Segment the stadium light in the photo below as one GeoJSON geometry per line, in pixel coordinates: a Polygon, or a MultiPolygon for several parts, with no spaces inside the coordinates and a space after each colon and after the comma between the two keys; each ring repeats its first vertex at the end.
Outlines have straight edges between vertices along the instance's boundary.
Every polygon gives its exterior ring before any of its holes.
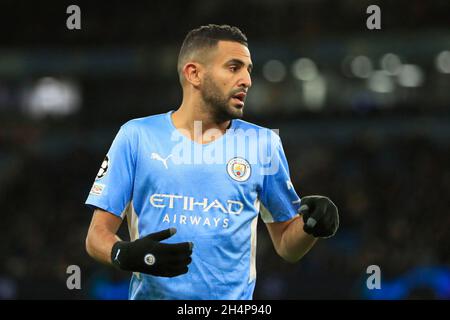
{"type": "Polygon", "coordinates": [[[401,70],[402,64],[401,60],[398,55],[391,53],[386,53],[380,60],[380,65],[383,70],[389,75],[394,76],[399,74],[401,70]]]}
{"type": "Polygon", "coordinates": [[[323,109],[326,97],[327,89],[326,82],[324,78],[319,75],[312,80],[303,82],[303,98],[305,105],[309,110],[314,111],[319,111],[323,109]]]}
{"type": "Polygon", "coordinates": [[[388,93],[393,91],[394,89],[394,83],[388,72],[384,70],[375,70],[369,78],[367,83],[370,90],[380,93],[388,93]]]}
{"type": "Polygon", "coordinates": [[[352,72],[356,77],[361,78],[369,78],[372,73],[373,68],[371,60],[366,56],[356,56],[351,62],[351,63],[350,67],[352,72]]]}
{"type": "Polygon", "coordinates": [[[404,87],[418,87],[423,84],[424,79],[424,75],[422,70],[419,66],[411,64],[407,64],[403,65],[397,79],[399,84],[404,87]]]}
{"type": "Polygon", "coordinates": [[[441,51],[437,56],[435,60],[435,65],[438,71],[442,73],[449,74],[450,72],[450,51],[441,51]]]}
{"type": "Polygon", "coordinates": [[[57,79],[50,77],[45,77],[38,80],[27,93],[23,96],[24,106],[24,112],[35,118],[40,118],[46,115],[50,115],[63,116],[71,114],[75,112],[80,108],[81,96],[78,87],[70,81],[57,79]]]}
{"type": "Polygon", "coordinates": [[[268,82],[273,82],[275,83],[283,81],[286,75],[286,68],[282,62],[278,60],[271,60],[267,62],[266,62],[263,67],[263,75],[268,82]]]}
{"type": "Polygon", "coordinates": [[[310,81],[315,79],[318,75],[318,71],[316,65],[311,59],[307,58],[300,58],[293,63],[292,68],[292,73],[295,78],[299,80],[306,81],[310,81]]]}

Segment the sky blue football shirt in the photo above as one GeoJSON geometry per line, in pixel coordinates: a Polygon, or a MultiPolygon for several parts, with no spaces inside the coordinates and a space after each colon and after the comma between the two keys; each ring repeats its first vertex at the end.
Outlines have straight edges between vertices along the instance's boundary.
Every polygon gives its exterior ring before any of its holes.
{"type": "Polygon", "coordinates": [[[171,243],[189,241],[194,243],[192,258],[188,273],[174,278],[166,278],[134,273],[130,284],[129,299],[252,299],[256,277],[255,261],[256,249],[256,229],[259,212],[265,223],[289,220],[296,215],[301,202],[290,180],[288,166],[279,136],[271,130],[240,120],[233,120],[228,132],[209,144],[200,144],[191,140],[173,126],[170,112],[129,121],[120,128],[103,162],[85,204],[100,208],[122,218],[127,217],[131,241],[173,226],[178,233],[163,242],[171,243]]]}

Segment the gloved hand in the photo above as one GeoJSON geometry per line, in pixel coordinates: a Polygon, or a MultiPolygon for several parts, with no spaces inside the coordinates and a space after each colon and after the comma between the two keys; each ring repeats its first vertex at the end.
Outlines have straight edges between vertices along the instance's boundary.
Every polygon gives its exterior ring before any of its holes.
{"type": "Polygon", "coordinates": [[[339,226],[339,220],[338,209],[334,203],[327,197],[316,195],[311,196],[306,196],[301,199],[301,206],[298,213],[303,216],[304,226],[303,228],[305,232],[319,238],[329,238],[335,234],[339,226]]]}
{"type": "Polygon", "coordinates": [[[176,228],[172,228],[150,234],[142,238],[131,242],[123,241],[119,241],[113,245],[111,253],[111,262],[123,270],[144,273],[157,276],[168,277],[173,277],[184,274],[188,272],[188,266],[192,261],[191,257],[193,245],[193,242],[174,243],[176,244],[161,243],[160,241],[164,240],[173,236],[176,232],[176,228]]]}

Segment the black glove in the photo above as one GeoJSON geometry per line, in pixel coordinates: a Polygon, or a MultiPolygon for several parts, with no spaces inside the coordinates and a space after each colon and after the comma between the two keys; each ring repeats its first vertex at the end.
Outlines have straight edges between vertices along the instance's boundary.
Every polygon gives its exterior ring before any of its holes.
{"type": "Polygon", "coordinates": [[[304,226],[303,228],[305,232],[314,236],[314,237],[329,238],[335,234],[339,225],[339,220],[338,209],[334,203],[328,198],[323,196],[314,195],[312,196],[306,196],[301,199],[301,206],[299,210],[299,214],[303,215],[304,226]]]}
{"type": "Polygon", "coordinates": [[[188,272],[188,265],[192,261],[191,257],[193,244],[192,242],[187,242],[171,244],[159,242],[166,239],[177,233],[175,228],[171,228],[165,230],[150,234],[142,238],[132,242],[120,241],[114,244],[111,253],[111,260],[114,265],[118,266],[122,270],[145,273],[157,276],[168,277],[174,277],[188,272]]]}

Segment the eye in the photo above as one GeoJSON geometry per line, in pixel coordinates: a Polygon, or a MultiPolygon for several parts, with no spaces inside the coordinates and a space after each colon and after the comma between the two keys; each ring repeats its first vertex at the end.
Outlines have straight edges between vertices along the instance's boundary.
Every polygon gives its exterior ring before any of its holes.
{"type": "Polygon", "coordinates": [[[236,65],[233,65],[228,68],[233,72],[237,71],[238,69],[236,65]]]}

